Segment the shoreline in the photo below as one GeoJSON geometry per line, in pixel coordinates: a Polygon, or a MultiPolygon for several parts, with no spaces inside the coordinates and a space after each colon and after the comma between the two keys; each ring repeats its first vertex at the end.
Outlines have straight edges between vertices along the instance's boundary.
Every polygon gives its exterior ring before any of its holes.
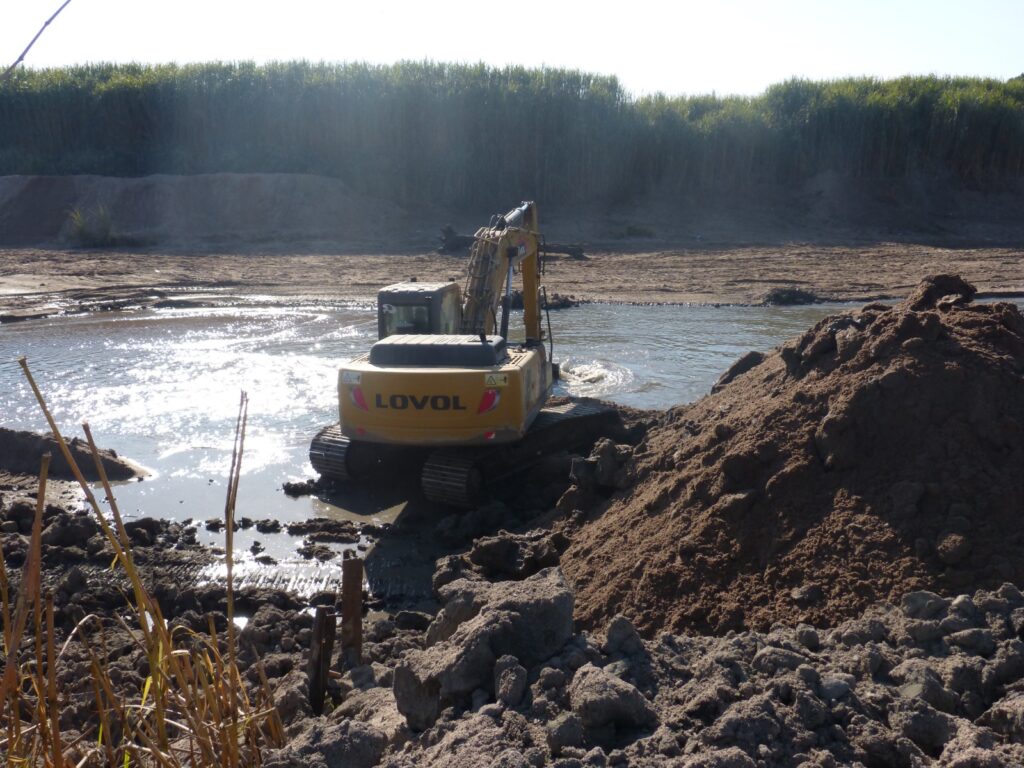
{"type": "MultiPolygon", "coordinates": [[[[794,243],[772,247],[716,246],[697,249],[676,245],[640,253],[630,248],[592,251],[586,259],[551,257],[543,280],[549,295],[558,294],[580,302],[650,306],[762,306],[773,303],[861,303],[902,299],[925,275],[956,271],[977,287],[980,299],[1024,298],[1024,250],[1012,248],[957,248],[881,242],[870,245],[857,244],[822,246],[794,243]],[[792,289],[807,294],[803,302],[765,302],[773,290],[792,289]]],[[[235,297],[261,295],[290,300],[298,298],[372,302],[379,287],[414,276],[423,281],[463,281],[466,257],[426,253],[303,254],[282,251],[263,253],[198,253],[189,255],[113,250],[0,249],[0,323],[98,311],[134,309],[162,304],[202,306],[235,297]],[[218,301],[181,294],[218,292],[218,301]]]]}

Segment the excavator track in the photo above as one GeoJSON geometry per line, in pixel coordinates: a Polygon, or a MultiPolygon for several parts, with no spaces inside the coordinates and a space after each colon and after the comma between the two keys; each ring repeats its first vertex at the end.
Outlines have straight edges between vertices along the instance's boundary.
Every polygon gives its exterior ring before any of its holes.
{"type": "Polygon", "coordinates": [[[309,458],[314,470],[327,480],[336,481],[347,481],[352,479],[348,466],[347,458],[348,451],[351,446],[349,439],[342,434],[340,424],[336,423],[323,428],[312,440],[309,451],[309,458]]]}
{"type": "Polygon", "coordinates": [[[596,401],[570,400],[542,408],[524,438],[520,442],[481,451],[461,449],[439,449],[432,452],[423,467],[421,475],[421,487],[427,500],[462,508],[470,508],[481,500],[486,485],[523,471],[541,460],[545,456],[558,451],[580,449],[597,439],[608,425],[617,419],[617,412],[613,407],[596,401]]]}
{"type": "Polygon", "coordinates": [[[462,508],[471,508],[481,500],[487,485],[528,469],[546,456],[559,451],[583,449],[600,437],[617,421],[618,414],[614,407],[596,401],[572,399],[542,408],[522,441],[484,449],[444,448],[431,451],[424,462],[422,451],[402,446],[386,446],[351,441],[343,435],[339,424],[328,425],[318,433],[310,445],[309,455],[312,466],[324,479],[334,482],[359,481],[391,472],[403,475],[420,467],[420,485],[425,498],[434,502],[462,508]]]}
{"type": "Polygon", "coordinates": [[[477,464],[480,456],[456,450],[447,450],[441,449],[431,453],[424,464],[421,474],[421,487],[424,495],[429,501],[465,508],[471,507],[479,501],[483,486],[483,479],[477,464]]]}
{"type": "Polygon", "coordinates": [[[353,442],[343,434],[339,422],[325,427],[310,441],[309,456],[312,466],[324,479],[336,483],[340,483],[365,480],[388,471],[403,475],[417,467],[422,460],[422,450],[411,450],[405,446],[389,446],[357,441],[353,442]]]}

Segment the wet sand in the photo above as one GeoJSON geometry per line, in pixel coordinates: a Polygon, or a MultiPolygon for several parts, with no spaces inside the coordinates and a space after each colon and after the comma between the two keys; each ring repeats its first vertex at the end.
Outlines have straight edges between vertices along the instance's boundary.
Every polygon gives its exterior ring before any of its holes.
{"type": "MultiPolygon", "coordinates": [[[[771,288],[796,287],[823,300],[852,301],[904,297],[924,275],[954,271],[975,284],[983,295],[1024,295],[1024,249],[1002,247],[959,248],[884,242],[872,244],[821,245],[793,243],[772,246],[720,245],[695,248],[660,244],[655,250],[638,243],[589,250],[587,259],[550,256],[544,281],[548,291],[592,302],[761,304],[771,288]]],[[[192,298],[202,304],[204,290],[223,295],[320,296],[331,299],[372,300],[380,286],[415,276],[422,280],[463,280],[466,258],[428,252],[376,253],[292,253],[282,250],[266,253],[183,253],[86,250],[0,249],[0,315],[5,321],[60,312],[147,306],[162,300],[192,298]]]]}

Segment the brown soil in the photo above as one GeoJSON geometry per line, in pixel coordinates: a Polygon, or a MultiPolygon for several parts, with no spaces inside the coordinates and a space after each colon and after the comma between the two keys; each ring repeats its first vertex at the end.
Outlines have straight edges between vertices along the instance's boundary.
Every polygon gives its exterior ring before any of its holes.
{"type": "MultiPolygon", "coordinates": [[[[145,306],[163,300],[205,301],[194,290],[211,289],[223,293],[370,299],[380,286],[412,276],[433,280],[463,277],[466,257],[435,254],[439,229],[449,223],[470,234],[493,212],[405,211],[392,204],[352,193],[340,181],[311,176],[214,174],[188,177],[156,176],[137,179],[94,177],[0,177],[0,316],[8,320],[67,311],[145,306]],[[102,204],[109,212],[120,249],[75,249],[70,243],[69,210],[94,211],[102,204]]],[[[595,301],[739,303],[760,303],[772,288],[795,287],[824,299],[853,300],[905,296],[923,275],[954,268],[983,292],[1024,294],[1023,233],[1016,196],[956,199],[944,209],[899,207],[896,201],[861,200],[852,204],[834,184],[824,190],[808,189],[802,197],[771,195],[751,201],[692,204],[660,200],[619,210],[548,210],[541,201],[541,223],[548,240],[582,243],[589,258],[552,257],[545,280],[549,292],[595,301]],[[865,219],[851,211],[875,211],[865,219]]]]}
{"type": "MultiPolygon", "coordinates": [[[[13,476],[38,474],[41,457],[48,452],[51,456],[49,476],[57,479],[74,480],[74,476],[55,439],[50,435],[38,435],[32,432],[12,430],[0,426],[0,473],[8,473],[13,476]]],[[[99,448],[99,456],[107,478],[112,481],[124,481],[145,475],[141,468],[119,457],[113,450],[99,448]]],[[[86,479],[97,482],[100,478],[87,443],[80,438],[74,437],[68,440],[68,448],[86,479]]]]}
{"type": "Polygon", "coordinates": [[[895,307],[873,304],[855,313],[830,317],[696,404],[671,409],[636,450],[634,483],[571,535],[573,542],[561,562],[577,588],[577,616],[591,627],[625,611],[648,636],[660,629],[714,632],[807,620],[823,627],[856,615],[874,601],[893,600],[909,589],[929,588],[945,594],[1024,579],[1020,514],[1024,504],[1024,318],[1014,304],[970,304],[975,289],[954,276],[928,278],[907,301],[895,307]]]}

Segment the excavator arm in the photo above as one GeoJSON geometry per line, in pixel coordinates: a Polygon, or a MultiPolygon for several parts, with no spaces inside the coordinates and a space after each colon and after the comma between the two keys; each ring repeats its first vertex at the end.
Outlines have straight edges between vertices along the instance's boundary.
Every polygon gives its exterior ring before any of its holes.
{"type": "Polygon", "coordinates": [[[500,336],[508,337],[508,307],[512,276],[516,267],[521,271],[523,281],[524,321],[527,343],[542,340],[538,293],[539,289],[539,238],[536,203],[525,202],[477,231],[469,263],[466,287],[464,294],[461,331],[466,334],[489,335],[497,330],[498,309],[503,308],[500,336]]]}

